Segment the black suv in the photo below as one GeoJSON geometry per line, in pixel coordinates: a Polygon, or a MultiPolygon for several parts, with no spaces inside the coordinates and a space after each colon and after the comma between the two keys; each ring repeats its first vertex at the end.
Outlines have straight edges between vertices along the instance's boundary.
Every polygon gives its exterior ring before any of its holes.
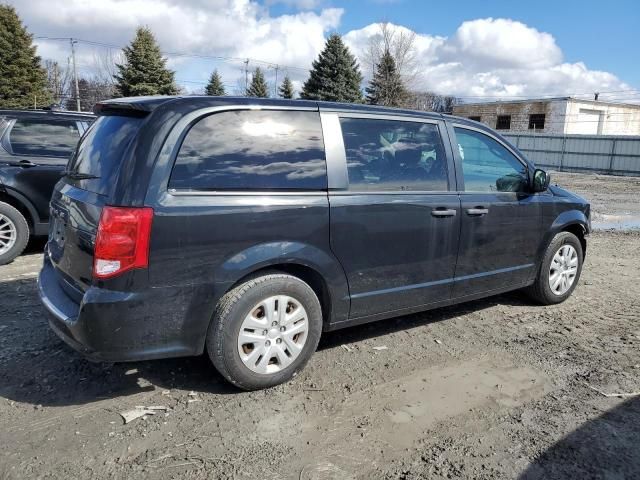
{"type": "Polygon", "coordinates": [[[30,235],[46,235],[48,230],[49,202],[55,184],[59,179],[68,160],[80,137],[93,119],[93,115],[37,110],[0,110],[0,265],[10,262],[22,252],[26,245],[30,235]]]}
{"type": "Polygon", "coordinates": [[[316,348],[321,332],[525,288],[541,303],[563,302],[578,285],[590,226],[590,204],[561,188],[549,186],[549,177],[500,136],[480,123],[439,114],[330,103],[207,97],[157,97],[113,100],[96,105],[97,120],[83,137],[68,167],[72,173],[57,184],[51,203],[53,219],[39,282],[40,297],[51,314],[50,326],[65,341],[94,360],[121,361],[207,354],[225,378],[243,389],[263,388],[285,382],[304,366],[316,348]]]}

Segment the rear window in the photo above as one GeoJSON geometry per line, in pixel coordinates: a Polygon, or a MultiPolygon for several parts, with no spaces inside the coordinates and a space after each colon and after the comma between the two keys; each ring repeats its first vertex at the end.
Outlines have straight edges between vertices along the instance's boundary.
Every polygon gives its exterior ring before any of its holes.
{"type": "Polygon", "coordinates": [[[318,112],[290,111],[231,111],[211,115],[200,120],[189,130],[180,149],[170,178],[169,187],[176,189],[209,190],[314,190],[327,188],[326,165],[320,118],[318,112]]]}
{"type": "Polygon", "coordinates": [[[56,120],[22,119],[18,118],[15,122],[9,134],[9,143],[14,154],[21,155],[42,156],[64,158],[70,157],[80,137],[77,122],[70,120],[56,120]]]}
{"type": "Polygon", "coordinates": [[[79,144],[76,154],[70,163],[68,169],[82,174],[93,175],[99,178],[76,180],[68,178],[68,182],[73,183],[86,190],[103,195],[108,195],[112,186],[115,182],[125,151],[135,136],[143,119],[139,118],[122,116],[101,116],[89,127],[79,144]]]}

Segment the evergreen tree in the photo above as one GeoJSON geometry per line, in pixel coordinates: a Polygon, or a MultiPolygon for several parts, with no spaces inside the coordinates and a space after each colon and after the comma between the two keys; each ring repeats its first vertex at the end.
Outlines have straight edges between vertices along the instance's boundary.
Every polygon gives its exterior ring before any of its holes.
{"type": "Polygon", "coordinates": [[[279,88],[279,94],[281,98],[288,99],[293,99],[294,95],[294,90],[293,85],[289,77],[290,76],[285,76],[283,81],[279,88]]]}
{"type": "Polygon", "coordinates": [[[369,104],[393,107],[401,106],[407,98],[407,91],[403,83],[401,76],[397,70],[395,60],[387,49],[381,57],[369,85],[366,90],[366,99],[369,104]]]}
{"type": "Polygon", "coordinates": [[[253,73],[252,80],[245,94],[249,97],[256,97],[267,98],[269,95],[268,88],[263,72],[258,66],[253,73]]]}
{"type": "Polygon", "coordinates": [[[50,93],[47,89],[47,80],[46,71],[40,66],[40,57],[36,55],[36,46],[32,44],[33,36],[29,34],[12,6],[0,4],[0,107],[7,108],[29,108],[46,106],[50,105],[52,98],[50,93]]]}
{"type": "Polygon", "coordinates": [[[116,83],[116,92],[121,96],[158,95],[174,95],[178,93],[178,89],[174,81],[174,72],[166,68],[166,59],[162,57],[160,49],[150,29],[146,27],[139,27],[136,32],[136,36],[129,46],[125,47],[123,51],[126,62],[117,65],[118,73],[114,76],[116,83]]]}
{"type": "Polygon", "coordinates": [[[208,83],[205,88],[205,94],[212,96],[223,96],[226,94],[224,86],[220,75],[217,70],[214,70],[211,75],[208,83]]]}
{"type": "Polygon", "coordinates": [[[361,89],[362,76],[357,62],[338,34],[333,34],[328,39],[324,49],[313,63],[309,79],[305,82],[301,95],[303,99],[359,103],[363,101],[361,89]]]}

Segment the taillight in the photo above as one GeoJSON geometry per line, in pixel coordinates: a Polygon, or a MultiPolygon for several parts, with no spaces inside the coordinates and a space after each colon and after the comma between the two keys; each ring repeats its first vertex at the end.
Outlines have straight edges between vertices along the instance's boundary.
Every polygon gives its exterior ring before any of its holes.
{"type": "Polygon", "coordinates": [[[131,269],[148,267],[149,243],[153,213],[153,209],[149,207],[134,208],[114,207],[104,207],[102,211],[97,232],[94,254],[94,265],[93,272],[94,278],[103,279],[113,277],[131,269]]]}

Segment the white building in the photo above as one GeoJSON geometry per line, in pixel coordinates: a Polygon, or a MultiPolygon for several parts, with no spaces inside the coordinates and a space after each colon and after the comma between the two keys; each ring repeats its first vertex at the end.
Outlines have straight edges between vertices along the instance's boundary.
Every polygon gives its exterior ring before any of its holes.
{"type": "Polygon", "coordinates": [[[485,103],[468,103],[454,106],[453,114],[482,122],[493,128],[510,132],[519,132],[561,134],[616,135],[640,135],[640,105],[578,99],[570,97],[493,102],[485,103]]]}

